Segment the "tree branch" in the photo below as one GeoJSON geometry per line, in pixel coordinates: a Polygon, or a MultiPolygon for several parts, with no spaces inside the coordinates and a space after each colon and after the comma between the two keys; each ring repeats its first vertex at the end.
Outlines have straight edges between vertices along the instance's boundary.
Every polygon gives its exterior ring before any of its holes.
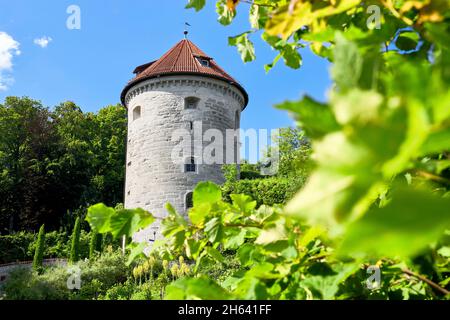
{"type": "Polygon", "coordinates": [[[402,272],[406,274],[414,277],[426,283],[433,288],[438,291],[444,294],[445,295],[449,295],[450,293],[450,291],[449,291],[444,288],[443,288],[434,282],[428,279],[423,276],[416,273],[408,269],[404,268],[403,270],[402,268],[402,272]]]}

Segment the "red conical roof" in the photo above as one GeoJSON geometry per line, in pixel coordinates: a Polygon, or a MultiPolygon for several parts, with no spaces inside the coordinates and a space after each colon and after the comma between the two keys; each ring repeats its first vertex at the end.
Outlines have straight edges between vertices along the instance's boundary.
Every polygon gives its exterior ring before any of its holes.
{"type": "Polygon", "coordinates": [[[184,39],[179,42],[167,52],[158,60],[139,66],[133,72],[137,75],[129,82],[122,92],[121,99],[125,106],[124,99],[127,92],[132,86],[140,82],[154,77],[179,74],[201,75],[218,79],[225,81],[237,87],[243,93],[245,100],[245,107],[248,102],[248,95],[243,87],[220,67],[215,62],[212,58],[208,56],[192,42],[186,39],[184,39]],[[205,66],[200,63],[199,58],[205,60],[209,61],[209,66],[205,66]]]}

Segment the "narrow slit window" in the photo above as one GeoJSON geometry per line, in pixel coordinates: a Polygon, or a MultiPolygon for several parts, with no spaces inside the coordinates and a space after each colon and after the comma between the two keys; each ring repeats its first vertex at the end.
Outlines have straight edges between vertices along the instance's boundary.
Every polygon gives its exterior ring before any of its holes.
{"type": "Polygon", "coordinates": [[[185,99],[185,109],[196,109],[198,105],[199,101],[199,99],[195,97],[189,97],[185,99]]]}
{"type": "Polygon", "coordinates": [[[141,108],[140,106],[136,106],[133,110],[133,120],[136,120],[140,118],[141,116],[141,108]]]}
{"type": "Polygon", "coordinates": [[[185,199],[185,209],[187,210],[193,207],[193,194],[194,193],[190,192],[186,194],[185,199]]]}
{"type": "Polygon", "coordinates": [[[194,157],[190,157],[185,165],[185,172],[196,172],[197,167],[196,164],[195,159],[194,157]]]}

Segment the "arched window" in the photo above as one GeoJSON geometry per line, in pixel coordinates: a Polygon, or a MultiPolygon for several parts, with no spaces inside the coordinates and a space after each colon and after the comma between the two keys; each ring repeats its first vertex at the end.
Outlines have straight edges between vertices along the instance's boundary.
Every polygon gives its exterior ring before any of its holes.
{"type": "Polygon", "coordinates": [[[196,172],[196,166],[195,159],[194,157],[189,157],[187,160],[186,164],[185,162],[185,172],[196,172]]]}
{"type": "Polygon", "coordinates": [[[141,108],[140,106],[136,106],[133,110],[133,121],[139,119],[141,116],[141,108]]]}
{"type": "Polygon", "coordinates": [[[193,207],[193,194],[194,193],[190,192],[186,194],[185,199],[185,209],[187,210],[193,207]]]}
{"type": "Polygon", "coordinates": [[[196,109],[200,100],[199,98],[193,97],[189,97],[185,99],[185,109],[196,109]]]}
{"type": "Polygon", "coordinates": [[[239,113],[240,112],[236,111],[235,116],[235,128],[236,130],[239,129],[240,125],[240,122],[239,113]]]}

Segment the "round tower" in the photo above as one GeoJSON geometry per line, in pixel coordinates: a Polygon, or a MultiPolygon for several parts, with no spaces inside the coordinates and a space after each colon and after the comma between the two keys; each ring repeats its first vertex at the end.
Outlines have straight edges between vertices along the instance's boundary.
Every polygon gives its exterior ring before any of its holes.
{"type": "MultiPolygon", "coordinates": [[[[185,39],[178,43],[158,60],[139,66],[134,71],[135,76],[122,91],[121,101],[128,111],[128,126],[125,195],[125,208],[142,208],[149,211],[157,218],[157,222],[137,236],[141,240],[150,242],[160,237],[159,221],[167,215],[165,204],[170,203],[180,213],[185,214],[192,205],[192,191],[200,181],[211,181],[219,184],[225,182],[221,168],[224,163],[237,162],[239,158],[239,144],[236,137],[229,137],[230,130],[240,129],[241,114],[248,102],[248,95],[242,86],[222,69],[218,65],[213,58],[207,55],[189,40],[185,39]],[[223,145],[223,161],[212,162],[202,157],[212,142],[223,145]],[[219,132],[222,136],[222,141],[217,138],[219,132]]],[[[219,150],[215,150],[212,154],[216,160],[221,156],[219,150]]]]}

